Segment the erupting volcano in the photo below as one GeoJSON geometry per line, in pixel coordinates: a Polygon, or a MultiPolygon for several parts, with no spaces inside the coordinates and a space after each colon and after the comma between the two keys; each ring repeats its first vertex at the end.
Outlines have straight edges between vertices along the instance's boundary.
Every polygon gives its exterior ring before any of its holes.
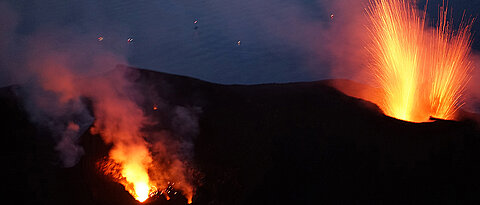
{"type": "MultiPolygon", "coordinates": [[[[153,132],[145,132],[141,129],[152,123],[146,116],[144,112],[133,100],[121,93],[111,91],[114,90],[112,84],[107,84],[102,88],[97,87],[96,89],[104,89],[102,93],[110,93],[110,95],[96,97],[103,99],[98,102],[94,103],[94,111],[96,118],[94,126],[91,130],[92,133],[101,135],[106,143],[113,145],[109,153],[109,157],[99,163],[99,167],[105,174],[110,176],[116,181],[122,184],[129,193],[139,202],[144,202],[150,197],[157,194],[163,190],[169,189],[167,194],[162,192],[168,200],[170,190],[175,189],[181,191],[185,196],[189,203],[191,203],[193,192],[193,186],[186,180],[184,163],[173,152],[166,147],[175,147],[175,141],[167,143],[165,139],[168,135],[166,131],[160,134],[153,132]],[[153,141],[152,136],[159,136],[153,141]],[[150,142],[146,139],[150,137],[150,142]],[[173,187],[176,182],[177,186],[173,187]]],[[[116,77],[117,80],[122,78],[116,77]]]]}
{"type": "Polygon", "coordinates": [[[427,28],[426,12],[422,13],[417,10],[413,4],[404,0],[371,0],[371,5],[367,10],[367,15],[370,21],[368,28],[370,36],[372,40],[367,49],[370,56],[369,69],[373,75],[376,82],[383,91],[380,106],[385,114],[402,120],[417,122],[426,122],[431,117],[443,119],[455,119],[456,113],[464,104],[462,97],[465,87],[469,80],[473,65],[469,59],[471,43],[471,37],[470,33],[471,23],[467,24],[462,21],[458,30],[454,31],[452,24],[447,21],[447,9],[441,6],[439,10],[439,19],[435,28],[427,28]]]}
{"type": "Polygon", "coordinates": [[[468,17],[480,15],[480,0],[452,2],[448,9],[438,0],[325,0],[207,1],[78,1],[52,0],[33,4],[29,1],[8,0],[0,2],[0,137],[2,148],[2,180],[4,199],[0,204],[12,204],[83,205],[158,205],[345,204],[480,204],[480,89],[480,69],[480,26],[468,17]]]}

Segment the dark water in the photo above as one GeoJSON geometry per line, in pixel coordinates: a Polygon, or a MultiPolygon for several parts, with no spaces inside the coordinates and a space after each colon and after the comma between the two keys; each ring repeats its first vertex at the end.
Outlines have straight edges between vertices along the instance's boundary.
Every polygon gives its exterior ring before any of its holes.
{"type": "MultiPolygon", "coordinates": [[[[44,0],[40,1],[22,0],[7,0],[18,16],[18,26],[15,31],[18,36],[30,36],[41,30],[69,28],[79,33],[90,35],[93,42],[101,35],[104,39],[102,43],[112,45],[113,49],[121,50],[130,65],[160,71],[190,76],[219,83],[240,83],[244,84],[275,82],[306,81],[330,78],[330,62],[324,58],[317,60],[322,53],[314,53],[308,42],[317,42],[321,35],[310,34],[308,28],[327,22],[332,11],[330,1],[315,1],[311,0],[293,1],[282,0],[246,1],[222,0],[199,1],[185,0],[104,0],[100,1],[86,0],[44,0]],[[290,36],[297,40],[287,40],[282,36],[290,36]],[[297,45],[298,39],[308,43],[297,45]],[[133,42],[128,43],[127,38],[133,38],[133,42]]],[[[480,0],[456,0],[449,3],[453,8],[455,18],[465,10],[468,16],[478,16],[480,8],[480,0]]],[[[340,9],[356,11],[363,9],[354,4],[350,4],[344,0],[339,0],[340,9]]],[[[474,48],[480,49],[479,26],[477,21],[473,29],[477,30],[474,48]]],[[[436,11],[435,7],[440,1],[430,1],[430,10],[434,16],[436,11]]]]}

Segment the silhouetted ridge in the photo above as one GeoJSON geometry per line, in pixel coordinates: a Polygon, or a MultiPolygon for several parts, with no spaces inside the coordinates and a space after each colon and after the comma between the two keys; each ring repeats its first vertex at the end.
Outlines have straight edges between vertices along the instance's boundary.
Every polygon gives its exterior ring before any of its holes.
{"type": "MultiPolygon", "coordinates": [[[[279,84],[245,85],[220,85],[192,78],[123,66],[116,69],[129,69],[128,75],[142,95],[140,102],[147,115],[163,123],[169,120],[165,113],[155,112],[152,108],[160,97],[164,103],[198,109],[199,133],[194,139],[194,155],[191,164],[198,172],[197,190],[192,204],[472,204],[479,203],[480,181],[480,139],[478,126],[472,121],[439,121],[427,123],[410,123],[385,116],[374,104],[344,94],[330,86],[335,80],[279,84]]],[[[13,199],[18,204],[133,204],[137,203],[121,185],[111,181],[96,170],[96,163],[108,153],[108,149],[99,136],[86,132],[82,137],[81,143],[85,150],[85,154],[77,165],[71,168],[61,168],[47,132],[40,130],[30,123],[16,91],[22,86],[0,88],[1,128],[5,176],[5,200],[13,199]]],[[[146,202],[150,204],[185,204],[185,199],[179,196],[168,201],[161,197],[146,202]]],[[[168,129],[168,125],[160,124],[145,129],[168,129]]]]}

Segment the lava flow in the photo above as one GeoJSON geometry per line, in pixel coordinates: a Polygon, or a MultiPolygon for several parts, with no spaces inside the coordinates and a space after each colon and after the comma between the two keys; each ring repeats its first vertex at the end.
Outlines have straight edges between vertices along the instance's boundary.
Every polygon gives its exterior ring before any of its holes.
{"type": "Polygon", "coordinates": [[[432,29],[426,28],[426,12],[420,12],[415,8],[414,3],[403,0],[370,0],[371,5],[367,10],[367,15],[370,21],[368,28],[372,42],[367,48],[371,60],[369,68],[379,86],[384,92],[379,106],[385,114],[403,120],[417,122],[428,121],[430,117],[445,119],[454,119],[457,110],[462,107],[464,103],[462,97],[467,83],[468,83],[473,66],[469,58],[470,54],[471,38],[470,32],[471,24],[462,23],[458,31],[454,32],[451,25],[447,20],[447,9],[439,8],[439,19],[436,27],[432,29]]]}

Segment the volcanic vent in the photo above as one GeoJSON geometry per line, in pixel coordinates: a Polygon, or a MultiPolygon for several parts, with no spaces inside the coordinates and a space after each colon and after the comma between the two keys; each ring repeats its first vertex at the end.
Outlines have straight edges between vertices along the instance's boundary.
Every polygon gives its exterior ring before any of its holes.
{"type": "MultiPolygon", "coordinates": [[[[152,101],[147,101],[139,106],[145,111],[145,116],[166,119],[166,115],[174,116],[201,107],[192,160],[199,173],[194,177],[201,180],[196,186],[193,204],[332,204],[340,201],[350,204],[361,202],[372,203],[401,204],[419,202],[431,203],[452,202],[463,203],[480,202],[476,184],[480,183],[478,162],[480,139],[477,125],[468,121],[441,121],[417,124],[397,120],[383,115],[373,104],[347,96],[328,86],[326,81],[303,83],[253,85],[247,86],[213,84],[190,78],[130,68],[137,71],[135,85],[154,89],[141,89],[144,96],[152,96],[151,91],[157,92],[162,99],[169,99],[167,105],[177,105],[184,107],[175,112],[158,112],[153,109],[155,102],[158,110],[171,107],[152,101]],[[287,195],[284,187],[289,187],[287,195]]],[[[3,144],[7,144],[5,163],[9,164],[5,181],[6,194],[16,199],[18,204],[139,204],[123,186],[114,182],[98,170],[97,163],[108,156],[111,145],[106,147],[100,135],[84,134],[80,143],[84,148],[85,154],[77,165],[70,168],[62,168],[52,163],[58,157],[53,151],[56,143],[46,143],[46,132],[33,126],[21,105],[25,102],[18,98],[19,86],[0,89],[2,120],[3,144]]],[[[158,195],[144,202],[150,204],[184,204],[188,202],[179,191],[175,196],[166,181],[165,185],[171,199],[167,201],[165,195],[158,195]]],[[[187,123],[160,124],[159,131],[187,123]]]]}
{"type": "Polygon", "coordinates": [[[435,28],[429,28],[426,18],[426,12],[422,13],[415,7],[414,2],[402,0],[372,0],[367,12],[370,23],[368,27],[371,39],[368,49],[370,57],[370,70],[377,84],[384,93],[379,104],[385,114],[403,120],[417,122],[428,121],[430,117],[445,119],[455,119],[457,111],[464,105],[463,95],[473,69],[473,65],[470,58],[471,34],[470,36],[471,22],[462,22],[458,30],[454,32],[452,24],[447,18],[448,12],[447,8],[443,6],[439,8],[439,17],[435,28]]]}

